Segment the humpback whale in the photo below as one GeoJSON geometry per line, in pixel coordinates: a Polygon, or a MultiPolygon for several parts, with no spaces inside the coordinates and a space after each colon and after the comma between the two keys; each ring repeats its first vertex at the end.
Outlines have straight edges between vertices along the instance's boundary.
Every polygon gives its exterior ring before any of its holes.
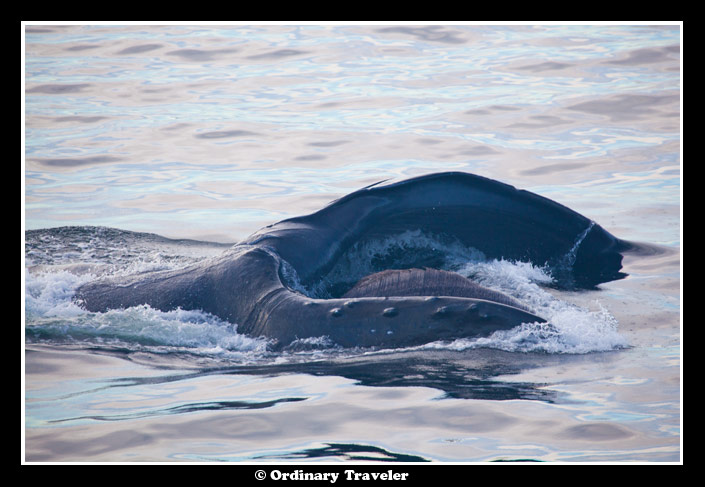
{"type": "Polygon", "coordinates": [[[507,295],[485,288],[457,274],[433,267],[433,260],[395,259],[376,263],[376,272],[338,288],[330,287],[321,297],[305,291],[324,284],[341,259],[356,246],[415,231],[481,251],[487,258],[529,262],[546,267],[564,287],[588,289],[625,276],[621,271],[622,252],[630,249],[631,243],[616,238],[596,223],[570,209],[545,197],[484,177],[460,172],[447,172],[421,176],[394,183],[375,183],[343,197],[314,213],[268,225],[218,256],[184,268],[90,282],[78,288],[74,299],[87,310],[97,312],[145,304],[160,310],[199,309],[237,325],[237,332],[270,339],[274,347],[285,347],[299,340],[323,337],[342,347],[391,347],[417,345],[439,340],[484,336],[525,323],[546,321],[507,295]]]}

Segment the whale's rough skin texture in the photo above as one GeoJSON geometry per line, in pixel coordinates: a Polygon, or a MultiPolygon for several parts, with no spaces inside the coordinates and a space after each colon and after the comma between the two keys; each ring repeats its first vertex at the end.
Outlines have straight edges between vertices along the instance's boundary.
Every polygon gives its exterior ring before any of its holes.
{"type": "Polygon", "coordinates": [[[424,269],[412,268],[413,269],[387,270],[369,275],[363,278],[352,288],[343,295],[344,298],[363,297],[420,296],[450,296],[474,298],[487,300],[519,308],[525,309],[521,303],[505,294],[482,286],[456,273],[442,270],[428,268],[424,269]]]}
{"type": "Polygon", "coordinates": [[[413,229],[447,237],[483,252],[487,257],[533,262],[557,273],[570,287],[587,288],[625,276],[621,271],[621,252],[630,248],[630,244],[615,237],[590,220],[551,200],[489,179],[465,173],[438,173],[383,186],[365,188],[342,198],[315,213],[269,225],[218,257],[175,271],[158,272],[92,282],[78,288],[75,299],[91,312],[147,304],[159,310],[199,309],[238,325],[238,332],[270,338],[281,347],[302,339],[325,336],[341,346],[407,346],[439,340],[481,336],[543,319],[489,294],[471,297],[439,295],[447,276],[438,273],[430,295],[372,296],[314,299],[291,289],[280,277],[293,269],[301,285],[311,286],[325,278],[337,261],[355,243],[391,237],[413,229]]]}

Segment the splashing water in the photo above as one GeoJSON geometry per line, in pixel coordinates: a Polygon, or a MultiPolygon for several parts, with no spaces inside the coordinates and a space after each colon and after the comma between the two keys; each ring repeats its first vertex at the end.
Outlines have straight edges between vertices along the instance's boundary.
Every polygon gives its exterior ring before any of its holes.
{"type": "Polygon", "coordinates": [[[473,263],[468,264],[458,272],[483,285],[511,295],[526,305],[536,314],[546,319],[548,323],[525,323],[514,329],[496,332],[489,337],[472,340],[463,339],[455,341],[452,348],[469,348],[488,347],[509,351],[583,354],[598,351],[605,351],[627,347],[627,341],[619,334],[617,321],[601,303],[595,301],[596,310],[590,310],[568,302],[553,295],[541,286],[549,284],[554,280],[543,268],[535,266],[530,263],[496,260],[491,262],[473,263]]]}
{"type": "MultiPolygon", "coordinates": [[[[166,312],[156,310],[146,305],[108,311],[104,313],[90,313],[73,300],[76,289],[83,284],[101,277],[180,267],[198,259],[191,256],[170,256],[163,260],[164,251],[135,252],[126,259],[121,248],[105,251],[101,258],[103,264],[86,266],[73,262],[68,252],[61,249],[50,256],[37,258],[42,264],[35,265],[33,260],[28,259],[25,271],[25,335],[28,342],[63,344],[81,344],[163,354],[185,352],[191,355],[224,358],[242,363],[266,356],[267,340],[237,334],[237,326],[201,311],[178,309],[166,312]]],[[[100,241],[80,246],[80,259],[85,259],[86,253],[93,253],[104,244],[100,241]]],[[[187,253],[193,250],[186,246],[183,250],[187,253]]],[[[44,250],[40,248],[34,258],[44,250]]]]}

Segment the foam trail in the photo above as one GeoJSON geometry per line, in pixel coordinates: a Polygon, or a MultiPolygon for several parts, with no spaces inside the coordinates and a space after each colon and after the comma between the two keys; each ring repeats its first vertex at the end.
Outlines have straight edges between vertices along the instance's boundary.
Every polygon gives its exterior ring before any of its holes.
{"type": "Polygon", "coordinates": [[[85,310],[76,305],[72,299],[76,288],[82,284],[90,281],[96,277],[90,274],[80,275],[64,270],[53,272],[32,273],[25,269],[25,310],[29,318],[35,316],[39,317],[48,316],[67,318],[88,314],[85,310]]]}
{"type": "Polygon", "coordinates": [[[595,301],[596,310],[590,310],[559,299],[540,286],[550,284],[553,279],[544,270],[529,263],[515,263],[503,260],[468,264],[459,272],[483,285],[511,295],[526,305],[538,315],[546,318],[549,323],[525,323],[511,330],[499,331],[488,337],[471,340],[463,339],[455,341],[451,347],[457,349],[487,347],[520,352],[573,353],[579,354],[600,351],[605,351],[628,347],[628,342],[618,333],[618,322],[599,302],[595,301]]]}
{"type": "Polygon", "coordinates": [[[76,288],[95,277],[88,275],[77,275],[67,271],[32,273],[26,270],[26,291],[25,298],[26,320],[25,334],[29,341],[58,343],[93,344],[122,347],[132,351],[147,351],[156,353],[183,352],[200,356],[218,357],[243,362],[260,358],[266,355],[267,340],[249,337],[237,333],[237,326],[223,321],[203,311],[178,309],[166,312],[153,309],[145,305],[113,310],[103,313],[94,313],[84,310],[71,299],[76,288]]]}

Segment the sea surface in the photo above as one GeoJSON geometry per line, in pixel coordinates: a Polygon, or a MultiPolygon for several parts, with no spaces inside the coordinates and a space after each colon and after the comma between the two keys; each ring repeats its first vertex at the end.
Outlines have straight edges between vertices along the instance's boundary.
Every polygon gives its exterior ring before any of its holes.
{"type": "MultiPolygon", "coordinates": [[[[26,462],[455,462],[532,461],[559,462],[680,462],[682,458],[681,107],[682,25],[55,25],[26,23],[24,27],[23,332],[23,454],[26,462]],[[576,210],[621,239],[647,244],[652,252],[625,255],[625,278],[585,291],[559,289],[540,262],[487,261],[468,249],[447,249],[458,271],[513,296],[551,320],[551,331],[524,327],[479,339],[436,342],[405,349],[345,349],[322,340],[296,350],[272,351],[266,339],[237,334],[237,326],[198,310],[159,311],[146,306],[90,314],[72,300],[76,287],[97,278],[182,267],[218,255],[266,224],[313,212],[352,191],[383,180],[394,181],[441,171],[463,171],[491,178],[537,193],[576,210]]],[[[394,252],[418,252],[436,244],[413,232],[364,250],[368,257],[394,252]]],[[[354,258],[346,269],[359,272],[354,258]]]]}

